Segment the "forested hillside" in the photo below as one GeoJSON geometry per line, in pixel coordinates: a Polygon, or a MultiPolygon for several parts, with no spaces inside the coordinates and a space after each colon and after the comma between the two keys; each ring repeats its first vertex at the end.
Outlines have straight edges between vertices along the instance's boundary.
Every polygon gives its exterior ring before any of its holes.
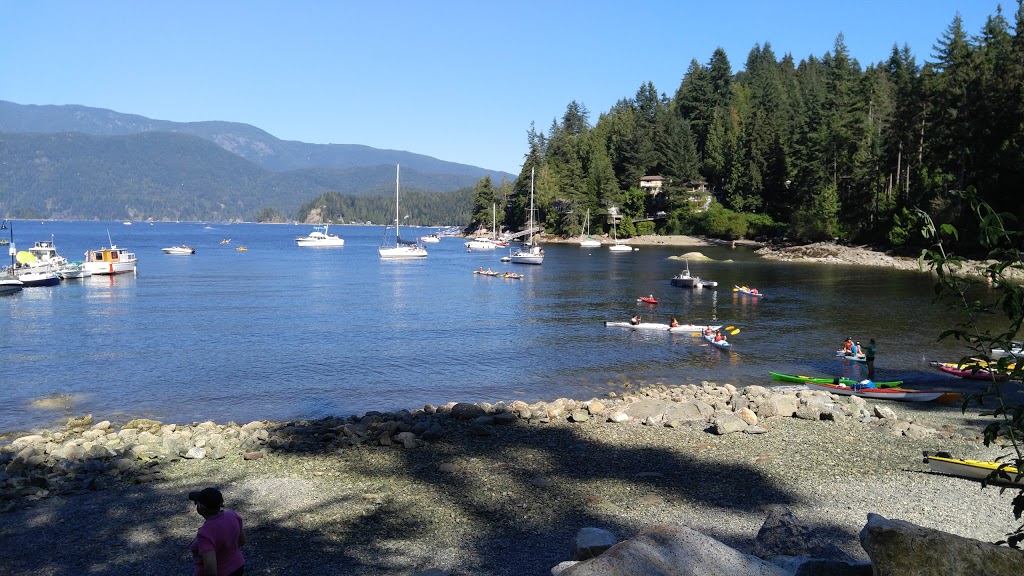
{"type": "MultiPolygon", "coordinates": [[[[21,218],[204,220],[254,220],[262,209],[274,209],[288,220],[295,219],[299,205],[328,191],[356,196],[388,195],[393,193],[394,164],[375,165],[343,170],[310,169],[287,172],[270,172],[204,139],[184,134],[161,132],[148,132],[119,136],[96,136],[79,133],[31,134],[0,134],[0,216],[21,218]]],[[[411,189],[440,191],[441,195],[471,186],[473,177],[444,173],[425,173],[403,166],[403,179],[411,189]]],[[[437,216],[447,215],[449,210],[441,210],[437,216]]]]}
{"type": "Polygon", "coordinates": [[[527,213],[531,169],[536,169],[536,194],[540,218],[551,232],[578,235],[584,212],[605,215],[614,207],[624,214],[621,232],[706,233],[727,237],[779,233],[806,239],[840,238],[901,244],[918,239],[916,208],[925,210],[939,220],[969,228],[951,191],[972,187],[996,207],[1024,217],[1019,189],[1024,177],[1024,9],[1017,1],[1012,26],[1001,13],[993,14],[975,36],[964,29],[959,16],[942,32],[928,61],[921,62],[905,47],[893,46],[888,60],[862,66],[849,52],[840,34],[829,53],[796,62],[791,55],[776,56],[769,44],[754,46],[738,74],[722,49],[715,50],[706,64],[693,59],[679,85],[667,96],[648,83],[591,122],[587,108],[573,101],[546,132],[529,131],[527,160],[507,200],[496,187],[478,184],[472,210],[483,223],[493,201],[507,208],[502,219],[512,228],[521,227],[527,213]],[[691,198],[692,181],[704,181],[717,199],[710,211],[696,213],[691,198]],[[666,192],[653,197],[637,187],[644,175],[661,175],[667,178],[666,192]]]}

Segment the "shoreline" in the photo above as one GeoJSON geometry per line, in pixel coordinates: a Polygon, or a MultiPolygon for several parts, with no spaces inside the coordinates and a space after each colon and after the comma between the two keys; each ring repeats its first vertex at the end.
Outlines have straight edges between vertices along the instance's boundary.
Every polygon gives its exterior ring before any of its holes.
{"type": "Polygon", "coordinates": [[[0,558],[0,572],[21,576],[85,573],[100,575],[185,572],[190,560],[176,555],[200,523],[184,494],[207,485],[221,486],[230,507],[242,513],[250,543],[244,550],[253,573],[410,574],[435,567],[453,574],[541,574],[568,558],[575,533],[583,527],[603,527],[623,540],[656,523],[681,523],[747,552],[770,508],[781,505],[790,508],[816,532],[856,558],[866,558],[856,537],[869,512],[991,542],[1014,526],[1009,503],[1014,491],[978,490],[979,483],[928,473],[920,451],[944,449],[957,456],[991,459],[999,450],[982,446],[978,434],[986,421],[953,405],[868,401],[791,388],[737,387],[706,382],[701,385],[625,387],[602,398],[527,403],[459,404],[313,421],[169,424],[141,420],[118,427],[85,419],[0,452],[3,465],[0,532],[18,554],[0,558]],[[20,474],[15,464],[41,466],[58,451],[61,455],[48,475],[20,474]],[[91,543],[75,545],[54,556],[52,549],[66,542],[91,543]]]}

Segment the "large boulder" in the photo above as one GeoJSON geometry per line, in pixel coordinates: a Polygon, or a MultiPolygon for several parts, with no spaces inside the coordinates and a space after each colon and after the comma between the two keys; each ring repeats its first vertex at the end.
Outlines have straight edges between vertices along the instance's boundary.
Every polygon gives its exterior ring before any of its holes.
{"type": "Polygon", "coordinates": [[[832,543],[815,535],[811,527],[803,522],[786,506],[777,506],[771,509],[756,537],[752,554],[769,561],[777,556],[810,557],[848,562],[854,559],[832,543]]]}
{"type": "Polygon", "coordinates": [[[561,572],[561,576],[677,576],[725,574],[732,576],[789,576],[789,573],[759,558],[739,552],[716,540],[684,526],[674,525],[661,525],[644,530],[636,536],[614,546],[595,558],[578,563],[561,572]]]}
{"type": "Polygon", "coordinates": [[[955,574],[975,576],[1019,576],[1024,568],[1024,552],[918,526],[905,521],[888,519],[876,514],[868,514],[868,522],[860,533],[860,543],[872,561],[875,576],[945,576],[955,574]]]}

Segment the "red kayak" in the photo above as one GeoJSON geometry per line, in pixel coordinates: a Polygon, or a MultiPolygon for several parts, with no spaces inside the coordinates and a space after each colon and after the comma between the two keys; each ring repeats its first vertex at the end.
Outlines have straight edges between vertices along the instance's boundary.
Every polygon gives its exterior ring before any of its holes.
{"type": "Polygon", "coordinates": [[[953,363],[933,362],[930,363],[941,371],[966,379],[981,380],[989,380],[1004,381],[1008,379],[1010,375],[1004,374],[993,374],[992,372],[979,368],[975,365],[964,365],[953,363]]]}
{"type": "Polygon", "coordinates": [[[649,297],[641,297],[636,300],[639,302],[641,302],[649,304],[658,304],[658,300],[656,299],[652,296],[647,296],[649,297]]]}

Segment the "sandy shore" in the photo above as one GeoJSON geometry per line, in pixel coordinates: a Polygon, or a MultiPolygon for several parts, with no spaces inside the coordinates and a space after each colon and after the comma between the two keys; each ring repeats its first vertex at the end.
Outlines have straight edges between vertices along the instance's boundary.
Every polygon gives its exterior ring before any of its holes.
{"type": "MultiPolygon", "coordinates": [[[[999,539],[1014,526],[1010,504],[1013,493],[981,488],[976,482],[930,474],[920,458],[921,451],[941,449],[963,456],[990,457],[996,454],[976,439],[984,422],[952,405],[883,403],[905,419],[943,432],[915,439],[890,428],[847,417],[824,422],[782,416],[762,421],[767,433],[714,435],[702,424],[648,426],[639,421],[616,423],[596,418],[576,423],[566,418],[517,420],[491,429],[469,421],[450,421],[442,437],[415,448],[369,442],[340,449],[287,450],[269,448],[261,459],[246,460],[236,453],[221,459],[176,460],[154,467],[153,479],[143,483],[91,485],[71,494],[19,502],[0,515],[0,536],[11,553],[0,556],[0,573],[21,576],[186,574],[191,568],[182,552],[201,521],[184,496],[190,490],[216,484],[248,524],[247,574],[408,575],[433,567],[461,575],[540,575],[568,557],[576,531],[589,526],[607,529],[623,539],[658,523],[682,523],[747,552],[771,506],[783,505],[855,558],[867,558],[856,540],[869,512],[988,541],[999,539]]],[[[666,399],[674,390],[658,386],[625,394],[666,399]]],[[[272,423],[273,427],[301,434],[307,423],[272,423]]]]}

